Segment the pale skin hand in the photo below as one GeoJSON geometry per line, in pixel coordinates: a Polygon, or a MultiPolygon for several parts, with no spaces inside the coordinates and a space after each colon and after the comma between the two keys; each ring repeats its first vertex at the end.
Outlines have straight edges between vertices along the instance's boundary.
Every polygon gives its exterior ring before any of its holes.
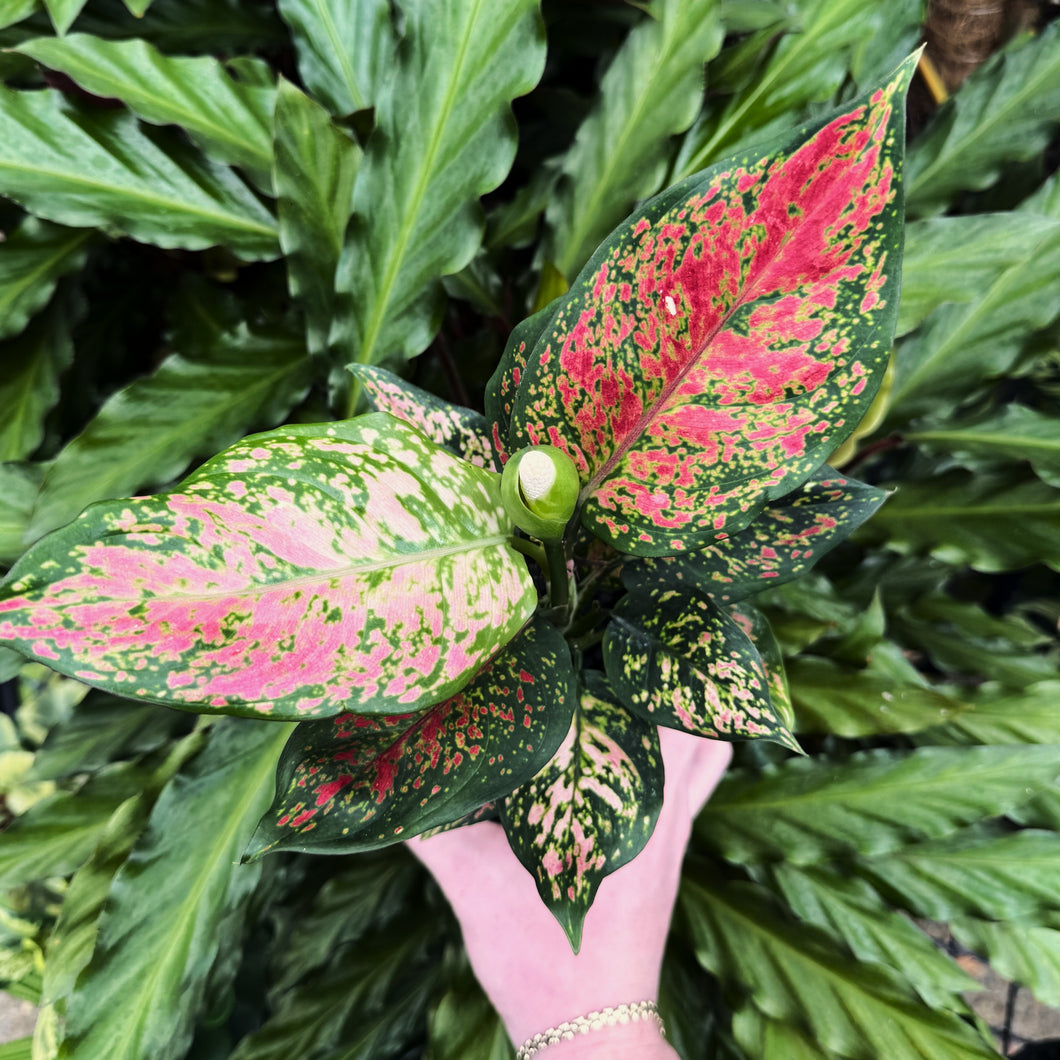
{"type": "MultiPolygon", "coordinates": [[[[603,1007],[656,998],[663,952],[692,820],[719,781],[731,757],[731,745],[662,728],[660,735],[666,775],[663,808],[653,835],[638,858],[604,879],[585,921],[581,950],[575,957],[564,932],[541,901],[532,878],[512,854],[499,824],[488,822],[409,842],[410,847],[437,879],[459,919],[471,966],[517,1047],[534,1034],[603,1007]]],[[[674,1060],[678,1056],[660,1037],[652,1023],[637,1023],[603,1029],[547,1048],[547,1060],[674,1060]]]]}

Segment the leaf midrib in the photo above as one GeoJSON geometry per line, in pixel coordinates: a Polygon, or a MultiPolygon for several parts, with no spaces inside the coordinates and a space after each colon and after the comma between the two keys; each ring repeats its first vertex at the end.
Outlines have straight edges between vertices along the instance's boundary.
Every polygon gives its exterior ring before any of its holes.
{"type": "Polygon", "coordinates": [[[79,229],[73,228],[66,240],[34,268],[22,273],[20,280],[4,285],[0,289],[0,314],[6,315],[10,310],[11,306],[42,279],[47,277],[56,264],[73,254],[81,244],[90,239],[93,234],[91,229],[79,229]]]}
{"type": "Polygon", "coordinates": [[[1046,453],[1055,452],[1060,454],[1060,438],[1053,440],[1027,435],[989,431],[985,432],[977,432],[973,430],[934,430],[910,432],[905,438],[912,441],[934,441],[975,444],[996,445],[1010,447],[1014,446],[1023,450],[1038,449],[1046,453]]]}

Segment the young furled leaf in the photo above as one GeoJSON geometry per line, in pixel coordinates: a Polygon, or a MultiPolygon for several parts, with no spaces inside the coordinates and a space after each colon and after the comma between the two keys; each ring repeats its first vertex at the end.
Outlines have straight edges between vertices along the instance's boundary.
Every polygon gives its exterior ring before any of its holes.
{"type": "Polygon", "coordinates": [[[616,231],[588,263],[526,361],[511,417],[509,451],[530,444],[553,444],[570,454],[582,477],[582,520],[588,528],[624,552],[663,556],[702,547],[720,534],[741,530],[767,502],[796,488],[858,424],[884,374],[897,309],[901,251],[903,100],[915,61],[910,58],[889,81],[840,114],[808,126],[783,149],[755,152],[708,170],[655,197],[616,231]]]}
{"type": "Polygon", "coordinates": [[[587,671],[572,725],[556,755],[533,779],[510,795],[503,804],[502,818],[511,848],[535,879],[540,896],[566,932],[576,953],[580,945],[583,921],[602,879],[638,855],[651,835],[662,804],[663,770],[657,728],[624,710],[602,674],[587,671]]]}
{"type": "Polygon", "coordinates": [[[568,648],[558,629],[543,619],[529,626],[458,694],[421,714],[377,717],[344,713],[326,722],[306,723],[297,727],[280,760],[276,800],[263,820],[251,849],[257,855],[276,848],[328,853],[368,849],[397,842],[465,816],[490,801],[505,796],[549,761],[568,731],[575,694],[575,679],[568,648]]]}
{"type": "Polygon", "coordinates": [[[886,492],[853,480],[845,479],[827,467],[820,474],[762,511],[748,527],[728,537],[720,537],[705,548],[672,557],[647,557],[629,562],[623,568],[623,582],[632,590],[660,587],[694,586],[721,602],[736,602],[765,589],[783,584],[803,575],[877,510],[886,497],[886,492]]]}
{"type": "Polygon", "coordinates": [[[497,475],[467,465],[392,417],[376,414],[337,424],[291,426],[245,439],[209,462],[170,494],[93,505],[72,523],[39,542],[12,570],[0,595],[0,638],[55,669],[119,694],[201,711],[297,719],[330,716],[349,709],[375,713],[419,710],[453,694],[526,623],[538,596],[523,558],[508,545],[510,529],[500,502],[497,475]]]}
{"type": "Polygon", "coordinates": [[[707,596],[695,590],[662,589],[627,595],[615,609],[603,640],[605,668],[617,695],[628,709],[653,723],[713,738],[733,740],[765,738],[794,750],[800,750],[770,702],[768,678],[761,657],[746,632],[707,596]]]}
{"type": "Polygon", "coordinates": [[[382,368],[375,366],[352,364],[348,368],[362,387],[373,409],[387,413],[416,427],[436,444],[451,451],[476,466],[500,472],[502,463],[493,446],[486,418],[474,410],[449,403],[382,368]]]}

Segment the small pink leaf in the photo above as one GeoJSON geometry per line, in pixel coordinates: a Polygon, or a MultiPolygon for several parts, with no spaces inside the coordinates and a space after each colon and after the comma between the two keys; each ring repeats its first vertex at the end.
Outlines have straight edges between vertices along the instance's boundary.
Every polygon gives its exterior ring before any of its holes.
{"type": "Polygon", "coordinates": [[[704,546],[720,533],[740,530],[768,501],[797,487],[858,424],[883,377],[894,327],[900,275],[902,202],[900,176],[904,136],[902,103],[915,60],[906,61],[889,83],[856,101],[842,113],[804,128],[790,146],[724,162],[656,196],[619,228],[590,260],[526,360],[512,405],[508,450],[547,443],[567,450],[582,476],[583,523],[623,552],[662,556],[704,546]]]}
{"type": "Polygon", "coordinates": [[[513,852],[534,877],[541,896],[567,934],[576,952],[580,944],[582,924],[602,879],[635,857],[651,836],[662,803],[663,769],[656,726],[640,719],[621,706],[602,673],[587,672],[573,723],[557,753],[539,773],[505,800],[501,817],[513,852]]]}
{"type": "Polygon", "coordinates": [[[501,462],[494,448],[485,416],[471,409],[446,402],[383,368],[368,365],[350,364],[349,369],[362,386],[373,408],[391,415],[415,427],[436,444],[451,451],[476,466],[495,471],[501,471],[501,462]]]}
{"type": "Polygon", "coordinates": [[[568,729],[575,696],[575,680],[569,650],[560,631],[548,621],[538,620],[526,628],[460,693],[422,714],[378,717],[350,714],[298,726],[284,751],[278,772],[276,800],[260,825],[252,850],[259,854],[276,848],[329,853],[369,849],[397,842],[478,811],[483,804],[505,796],[549,761],[568,729]]]}
{"type": "Polygon", "coordinates": [[[538,598],[523,558],[508,545],[510,526],[499,499],[499,476],[465,463],[390,416],[376,414],[337,424],[291,426],[246,439],[210,461],[171,494],[92,505],[72,523],[41,541],[14,567],[0,595],[0,639],[59,671],[122,695],[200,711],[295,719],[330,716],[350,708],[378,714],[419,710],[453,694],[525,624],[538,598]]]}

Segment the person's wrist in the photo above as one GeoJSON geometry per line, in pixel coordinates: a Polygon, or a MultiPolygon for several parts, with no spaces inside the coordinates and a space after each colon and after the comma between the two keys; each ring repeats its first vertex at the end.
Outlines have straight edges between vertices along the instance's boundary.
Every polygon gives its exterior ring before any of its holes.
{"type": "Polygon", "coordinates": [[[654,1022],[640,1022],[606,1026],[582,1035],[547,1046],[536,1055],[534,1060],[597,1060],[605,1056],[610,1060],[674,1060],[678,1055],[666,1041],[660,1028],[654,1022]]]}

